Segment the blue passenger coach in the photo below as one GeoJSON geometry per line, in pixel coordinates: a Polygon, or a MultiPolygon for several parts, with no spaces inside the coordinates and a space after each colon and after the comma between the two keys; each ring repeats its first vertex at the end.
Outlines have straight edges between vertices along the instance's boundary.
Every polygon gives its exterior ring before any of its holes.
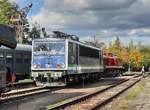
{"type": "Polygon", "coordinates": [[[100,49],[90,46],[86,45],[83,43],[76,41],[66,39],[46,38],[44,39],[37,39],[33,40],[32,45],[32,64],[31,68],[32,72],[32,77],[36,82],[37,85],[46,86],[64,86],[70,82],[79,81],[83,79],[87,79],[97,77],[99,77],[101,72],[103,72],[103,68],[102,53],[100,49]]]}

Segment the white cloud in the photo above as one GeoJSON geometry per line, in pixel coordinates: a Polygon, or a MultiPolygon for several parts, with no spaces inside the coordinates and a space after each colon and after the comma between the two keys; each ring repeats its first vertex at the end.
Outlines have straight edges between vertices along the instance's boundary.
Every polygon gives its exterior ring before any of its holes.
{"type": "Polygon", "coordinates": [[[84,28],[88,28],[89,25],[95,25],[95,24],[97,21],[98,20],[96,16],[90,11],[83,13],[84,12],[76,14],[70,13],[66,12],[68,13],[59,12],[51,11],[43,9],[42,11],[41,9],[41,12],[31,18],[30,22],[38,22],[44,26],[52,29],[56,29],[56,26],[58,30],[60,26],[60,29],[64,28],[65,29],[71,29],[75,28],[73,29],[84,28]]]}
{"type": "Polygon", "coordinates": [[[114,1],[106,0],[44,0],[44,5],[40,12],[36,15],[31,17],[30,22],[38,22],[48,29],[49,31],[56,30],[62,30],[68,32],[75,32],[71,34],[78,34],[82,36],[89,35],[87,36],[95,35],[99,35],[100,37],[109,38],[115,36],[121,36],[125,38],[136,36],[150,36],[150,24],[149,20],[150,14],[150,1],[148,0],[112,0],[114,1]],[[89,34],[84,34],[87,33],[89,34]]]}
{"type": "Polygon", "coordinates": [[[63,14],[59,13],[51,12],[50,10],[50,12],[47,10],[42,10],[44,11],[35,16],[33,16],[31,21],[29,22],[35,23],[33,22],[38,22],[39,23],[44,25],[42,26],[49,27],[53,27],[55,30],[56,26],[58,28],[63,28],[63,26],[66,21],[64,18],[63,14]]]}

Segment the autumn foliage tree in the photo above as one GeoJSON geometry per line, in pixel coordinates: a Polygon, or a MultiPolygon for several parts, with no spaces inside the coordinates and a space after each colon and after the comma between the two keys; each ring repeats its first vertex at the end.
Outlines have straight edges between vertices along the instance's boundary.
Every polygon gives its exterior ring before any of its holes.
{"type": "Polygon", "coordinates": [[[146,69],[148,69],[150,66],[150,46],[138,45],[138,48],[139,52],[143,54],[143,62],[142,62],[146,69]]]}
{"type": "Polygon", "coordinates": [[[0,24],[9,24],[10,21],[9,20],[8,14],[12,12],[13,11],[15,10],[13,8],[15,7],[7,0],[0,0],[0,24]]]}
{"type": "Polygon", "coordinates": [[[144,55],[139,52],[138,52],[136,48],[132,48],[130,51],[130,58],[131,64],[134,68],[139,69],[142,65],[143,60],[144,56],[144,55]]]}
{"type": "Polygon", "coordinates": [[[131,46],[125,47],[124,48],[121,44],[119,37],[117,37],[115,41],[110,45],[109,46],[107,50],[105,51],[110,52],[114,54],[121,58],[121,59],[126,67],[128,67],[130,61],[130,63],[132,68],[136,69],[137,71],[142,65],[143,59],[144,57],[142,53],[140,53],[136,47],[137,46],[133,46],[133,42],[131,40],[131,44],[128,44],[131,46]]]}
{"type": "Polygon", "coordinates": [[[109,52],[113,53],[118,56],[120,56],[120,52],[122,47],[120,41],[119,37],[118,36],[112,45],[111,43],[108,49],[109,52]]]}

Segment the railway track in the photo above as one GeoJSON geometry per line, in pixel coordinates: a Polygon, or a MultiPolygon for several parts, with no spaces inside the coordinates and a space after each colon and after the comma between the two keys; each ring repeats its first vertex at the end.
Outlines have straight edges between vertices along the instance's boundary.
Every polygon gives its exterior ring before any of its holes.
{"type": "MultiPolygon", "coordinates": [[[[35,97],[39,97],[41,93],[42,96],[45,92],[46,93],[60,89],[61,88],[51,88],[49,89],[41,87],[31,87],[33,88],[19,89],[6,93],[1,97],[0,98],[0,104],[5,104],[14,102],[19,101],[26,99],[26,100],[30,99],[34,97],[35,99],[35,97]]],[[[114,85],[113,85],[108,88],[101,90],[101,92],[105,92],[104,91],[117,85],[118,84],[114,85]]],[[[128,78],[124,78],[126,79],[121,80],[121,82],[119,82],[120,84],[130,79],[128,78]]],[[[84,97],[82,96],[77,97],[80,98],[84,99],[84,97]]],[[[88,96],[89,94],[88,95],[84,95],[84,96],[88,96]]],[[[97,91],[98,93],[100,92],[98,91],[97,91]]],[[[77,99],[76,96],[75,98],[77,99]]]]}
{"type": "Polygon", "coordinates": [[[35,82],[31,82],[33,81],[29,82],[19,82],[9,83],[8,86],[13,88],[10,89],[14,90],[17,89],[21,89],[33,87],[37,87],[36,86],[35,82]]]}
{"type": "Polygon", "coordinates": [[[26,97],[29,96],[37,95],[38,94],[48,92],[52,90],[41,87],[32,87],[34,88],[23,89],[19,89],[12,92],[4,93],[3,96],[0,97],[0,103],[6,103],[12,101],[18,100],[26,97]]]}
{"type": "Polygon", "coordinates": [[[52,105],[46,107],[48,108],[46,109],[51,110],[95,110],[99,109],[108,103],[111,102],[111,101],[122,93],[126,91],[127,89],[131,87],[139,81],[140,81],[140,77],[139,79],[137,75],[136,78],[127,79],[117,84],[111,86],[102,90],[96,91],[92,93],[85,95],[81,96],[71,99],[52,105]]]}

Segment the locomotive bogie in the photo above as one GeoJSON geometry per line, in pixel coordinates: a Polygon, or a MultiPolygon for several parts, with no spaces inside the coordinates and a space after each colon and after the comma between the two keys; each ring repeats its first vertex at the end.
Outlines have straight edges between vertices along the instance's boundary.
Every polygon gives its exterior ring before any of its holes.
{"type": "Polygon", "coordinates": [[[32,76],[31,76],[36,83],[37,86],[65,86],[66,85],[65,80],[64,76],[65,78],[65,71],[43,71],[41,72],[32,72],[32,76]]]}

